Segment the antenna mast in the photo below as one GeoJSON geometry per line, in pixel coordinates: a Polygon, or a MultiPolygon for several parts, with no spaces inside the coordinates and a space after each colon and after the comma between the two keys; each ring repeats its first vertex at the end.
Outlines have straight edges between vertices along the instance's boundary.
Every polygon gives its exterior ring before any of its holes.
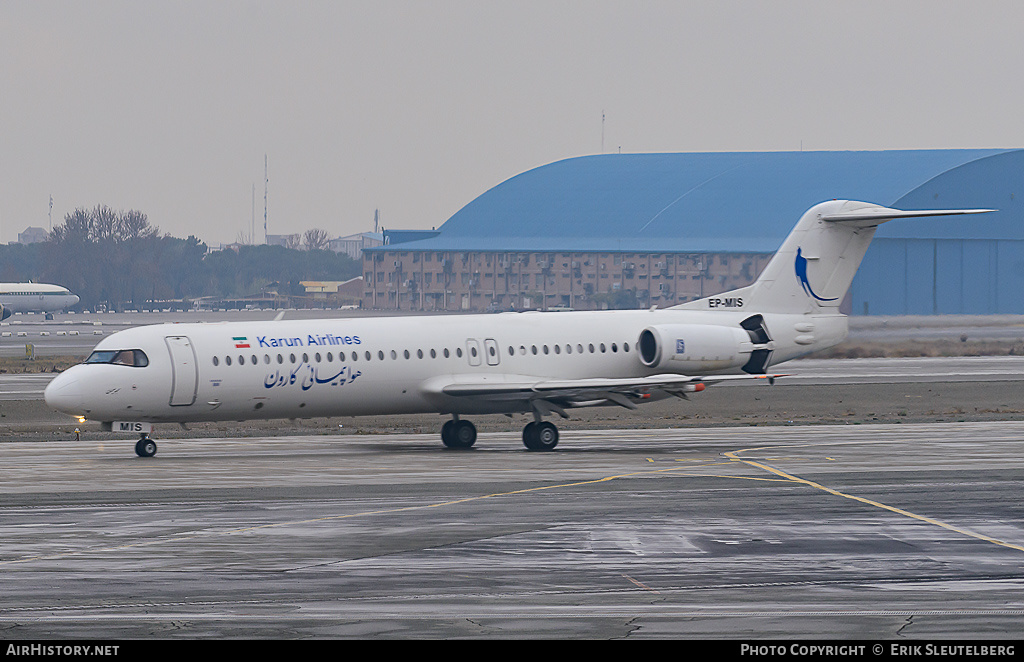
{"type": "Polygon", "coordinates": [[[264,243],[267,244],[267,216],[268,184],[269,180],[268,177],[267,160],[267,156],[265,152],[265,184],[264,207],[264,229],[265,239],[264,243]]]}

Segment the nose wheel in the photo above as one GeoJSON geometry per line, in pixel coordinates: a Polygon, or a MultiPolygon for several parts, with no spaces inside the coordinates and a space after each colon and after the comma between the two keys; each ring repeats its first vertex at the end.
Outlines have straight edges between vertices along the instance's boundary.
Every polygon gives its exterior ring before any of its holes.
{"type": "Polygon", "coordinates": [[[150,438],[148,434],[142,434],[140,440],[136,443],[135,450],[136,454],[140,457],[151,457],[155,455],[157,451],[157,444],[150,438]]]}

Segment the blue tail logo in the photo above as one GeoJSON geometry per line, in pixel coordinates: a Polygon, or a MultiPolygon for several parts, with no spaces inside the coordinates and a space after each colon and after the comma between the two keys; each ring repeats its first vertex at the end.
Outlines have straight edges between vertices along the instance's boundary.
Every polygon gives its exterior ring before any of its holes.
{"type": "Polygon", "coordinates": [[[802,287],[806,294],[819,301],[827,302],[828,301],[834,301],[838,298],[824,298],[817,295],[813,290],[808,279],[807,271],[808,259],[802,256],[802,249],[798,246],[795,262],[795,270],[802,287]]]}

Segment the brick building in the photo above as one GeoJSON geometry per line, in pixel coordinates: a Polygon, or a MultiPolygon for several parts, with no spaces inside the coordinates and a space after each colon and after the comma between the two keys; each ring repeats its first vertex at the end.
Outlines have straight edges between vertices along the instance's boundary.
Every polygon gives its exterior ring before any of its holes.
{"type": "Polygon", "coordinates": [[[666,307],[746,284],[764,267],[771,254],[691,254],[669,253],[439,251],[402,250],[400,243],[391,250],[376,251],[364,258],[364,307],[394,309],[431,310],[517,310],[554,307],[580,309],[616,307],[666,307]]]}

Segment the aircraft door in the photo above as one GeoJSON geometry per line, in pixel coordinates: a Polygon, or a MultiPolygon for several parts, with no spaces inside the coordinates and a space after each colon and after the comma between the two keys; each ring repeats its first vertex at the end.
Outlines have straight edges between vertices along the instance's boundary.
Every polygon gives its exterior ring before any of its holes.
{"type": "Polygon", "coordinates": [[[487,339],[484,341],[486,361],[488,365],[493,366],[499,365],[500,361],[500,351],[495,340],[493,339],[487,339]]]}
{"type": "Polygon", "coordinates": [[[466,340],[466,346],[467,358],[471,366],[477,366],[481,365],[481,355],[479,341],[471,338],[466,340]]]}
{"type": "Polygon", "coordinates": [[[170,353],[172,372],[172,383],[170,405],[175,406],[185,406],[193,404],[196,398],[198,382],[198,368],[194,349],[189,338],[184,336],[164,337],[170,353]]]}

